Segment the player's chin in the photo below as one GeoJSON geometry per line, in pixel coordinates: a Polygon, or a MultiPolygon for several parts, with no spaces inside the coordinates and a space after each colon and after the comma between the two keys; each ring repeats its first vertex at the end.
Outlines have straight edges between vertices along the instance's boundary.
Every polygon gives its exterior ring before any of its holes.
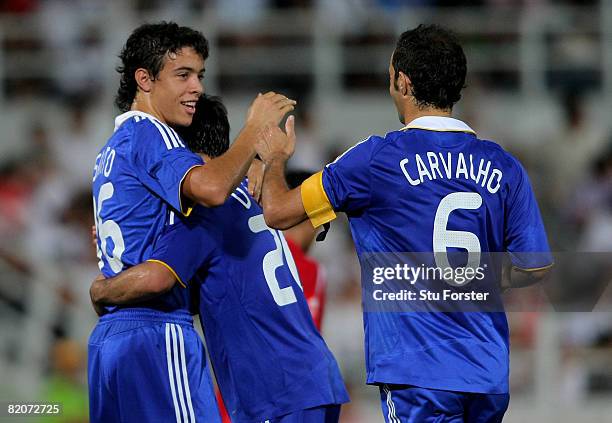
{"type": "Polygon", "coordinates": [[[181,115],[177,117],[176,121],[176,125],[185,127],[190,126],[193,120],[193,115],[191,114],[185,113],[181,113],[181,115]]]}

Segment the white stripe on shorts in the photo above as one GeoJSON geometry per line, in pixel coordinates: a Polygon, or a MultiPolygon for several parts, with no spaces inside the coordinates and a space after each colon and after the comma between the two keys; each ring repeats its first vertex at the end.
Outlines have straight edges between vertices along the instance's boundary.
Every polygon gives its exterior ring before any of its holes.
{"type": "Polygon", "coordinates": [[[183,381],[185,389],[185,394],[190,417],[192,422],[196,422],[194,411],[192,403],[189,382],[187,374],[187,369],[185,355],[185,351],[183,334],[182,329],[180,325],[176,325],[178,335],[180,351],[180,356],[182,368],[183,381]]]}
{"type": "Polygon", "coordinates": [[[384,390],[387,395],[387,400],[386,400],[388,408],[388,419],[390,423],[402,423],[396,415],[395,406],[393,402],[391,395],[391,391],[389,389],[387,385],[384,385],[384,390]]]}
{"type": "Polygon", "coordinates": [[[179,360],[179,355],[177,343],[177,338],[175,326],[177,326],[171,323],[170,328],[172,336],[172,341],[174,361],[174,371],[176,379],[177,387],[177,392],[184,422],[189,423],[189,417],[187,413],[187,409],[185,405],[183,385],[181,378],[181,372],[179,360]]]}
{"type": "Polygon", "coordinates": [[[176,394],[174,380],[174,375],[172,363],[172,358],[170,340],[170,323],[166,323],[165,335],[166,347],[166,354],[169,380],[173,402],[175,410],[176,422],[181,423],[181,418],[179,413],[179,409],[176,394]]]}

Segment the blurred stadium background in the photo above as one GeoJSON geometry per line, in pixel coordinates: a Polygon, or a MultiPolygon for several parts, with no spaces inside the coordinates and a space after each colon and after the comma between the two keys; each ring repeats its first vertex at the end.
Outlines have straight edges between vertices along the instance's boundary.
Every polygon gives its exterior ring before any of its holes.
{"type": "MultiPolygon", "coordinates": [[[[343,150],[372,133],[382,134],[400,127],[388,91],[388,61],[399,33],[422,22],[444,24],[457,32],[468,56],[468,83],[455,114],[476,129],[480,137],[495,140],[520,158],[530,172],[554,251],[612,251],[612,1],[494,0],[157,0],[0,0],[0,305],[0,400],[56,400],[64,403],[64,416],[52,421],[86,422],[86,341],[96,319],[88,300],[88,286],[98,270],[89,230],[92,221],[90,176],[95,156],[113,129],[117,55],[129,32],[143,21],[174,20],[201,30],[210,41],[211,51],[204,82],[206,92],[222,96],[228,107],[234,134],[241,127],[249,103],[258,91],[276,90],[297,98],[298,147],[291,166],[316,170],[343,150]]],[[[509,313],[512,331],[511,402],[506,422],[612,422],[612,316],[609,312],[559,313],[535,311],[509,313]]],[[[345,222],[336,222],[325,243],[315,245],[313,252],[324,263],[328,278],[328,301],[323,333],[339,361],[354,401],[343,410],[342,422],[381,422],[377,389],[364,386],[362,331],[358,266],[345,222]]]]}

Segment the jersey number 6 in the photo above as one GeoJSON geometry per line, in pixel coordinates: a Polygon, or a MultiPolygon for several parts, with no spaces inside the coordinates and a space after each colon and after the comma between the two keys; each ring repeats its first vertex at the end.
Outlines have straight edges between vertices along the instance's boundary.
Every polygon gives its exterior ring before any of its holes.
{"type": "Polygon", "coordinates": [[[99,259],[98,267],[102,270],[104,263],[101,258],[103,254],[113,272],[118,273],[123,269],[123,264],[121,260],[121,256],[125,250],[125,246],[124,241],[120,227],[115,221],[111,220],[102,221],[101,216],[101,210],[104,202],[112,197],[114,193],[114,188],[112,182],[107,182],[101,186],[98,195],[97,202],[94,198],[94,210],[96,229],[99,242],[99,246],[97,246],[97,255],[99,259]],[[113,241],[114,246],[111,256],[107,251],[107,239],[109,238],[113,241]]]}
{"type": "MultiPolygon", "coordinates": [[[[447,248],[451,247],[462,248],[468,251],[468,258],[466,267],[475,269],[479,266],[481,255],[481,247],[479,239],[474,233],[466,231],[455,231],[447,229],[448,220],[451,212],[458,209],[464,209],[475,210],[481,207],[482,203],[482,198],[479,193],[471,192],[454,192],[444,197],[441,201],[436,212],[433,229],[433,248],[435,261],[437,266],[443,269],[452,268],[448,260],[447,248]]],[[[474,278],[466,279],[463,283],[459,283],[453,280],[446,280],[447,283],[456,286],[462,286],[469,282],[474,278]]]]}

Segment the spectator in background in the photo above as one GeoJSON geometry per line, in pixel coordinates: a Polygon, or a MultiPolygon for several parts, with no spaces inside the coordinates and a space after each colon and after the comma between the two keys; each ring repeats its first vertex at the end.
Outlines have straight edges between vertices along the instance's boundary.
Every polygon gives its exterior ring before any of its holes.
{"type": "Polygon", "coordinates": [[[66,101],[66,121],[59,131],[52,134],[50,146],[53,159],[57,166],[62,183],[66,184],[76,190],[83,188],[89,189],[91,181],[94,160],[101,146],[100,140],[105,139],[96,133],[99,117],[94,113],[90,113],[92,100],[84,96],[77,96],[66,101]]]}
{"type": "Polygon", "coordinates": [[[100,66],[100,58],[103,54],[102,31],[100,27],[100,16],[105,10],[105,2],[100,1],[72,0],[48,0],[41,3],[39,18],[43,30],[42,39],[46,44],[52,54],[51,58],[53,65],[50,69],[54,82],[54,88],[60,95],[68,97],[84,95],[91,98],[96,96],[100,91],[102,87],[101,83],[104,79],[104,68],[100,66]]]}
{"type": "Polygon", "coordinates": [[[48,172],[53,164],[49,157],[49,137],[45,126],[39,122],[33,121],[29,132],[29,137],[25,139],[27,147],[24,155],[10,159],[4,159],[0,165],[0,233],[4,242],[9,237],[15,236],[30,223],[30,217],[26,212],[29,208],[37,188],[48,176],[48,172]]]}
{"type": "Polygon", "coordinates": [[[561,123],[555,132],[547,136],[548,141],[543,143],[534,151],[538,161],[537,170],[540,176],[541,194],[543,211],[547,218],[547,224],[551,229],[551,243],[558,251],[575,250],[580,236],[581,224],[574,215],[580,207],[574,204],[574,193],[584,190],[586,181],[590,181],[591,175],[590,166],[600,152],[604,136],[602,129],[593,119],[589,120],[592,114],[587,113],[584,96],[576,91],[568,91],[560,99],[561,123]]]}
{"type": "Polygon", "coordinates": [[[23,160],[14,159],[3,163],[0,167],[0,232],[3,240],[15,237],[23,228],[26,223],[26,213],[32,192],[34,188],[31,179],[30,163],[23,160]]]}
{"type": "Polygon", "coordinates": [[[586,111],[584,97],[578,92],[569,92],[563,95],[561,103],[563,118],[565,124],[551,142],[544,145],[545,153],[541,155],[548,169],[547,174],[553,184],[553,188],[550,192],[552,204],[566,204],[570,196],[577,188],[579,183],[589,177],[589,166],[601,148],[604,138],[604,134],[588,120],[586,111]]]}
{"type": "Polygon", "coordinates": [[[569,203],[570,217],[572,223],[581,229],[578,243],[580,251],[594,251],[605,252],[612,251],[612,150],[609,146],[606,151],[599,154],[597,158],[592,161],[590,175],[582,184],[578,185],[569,203]]]}

